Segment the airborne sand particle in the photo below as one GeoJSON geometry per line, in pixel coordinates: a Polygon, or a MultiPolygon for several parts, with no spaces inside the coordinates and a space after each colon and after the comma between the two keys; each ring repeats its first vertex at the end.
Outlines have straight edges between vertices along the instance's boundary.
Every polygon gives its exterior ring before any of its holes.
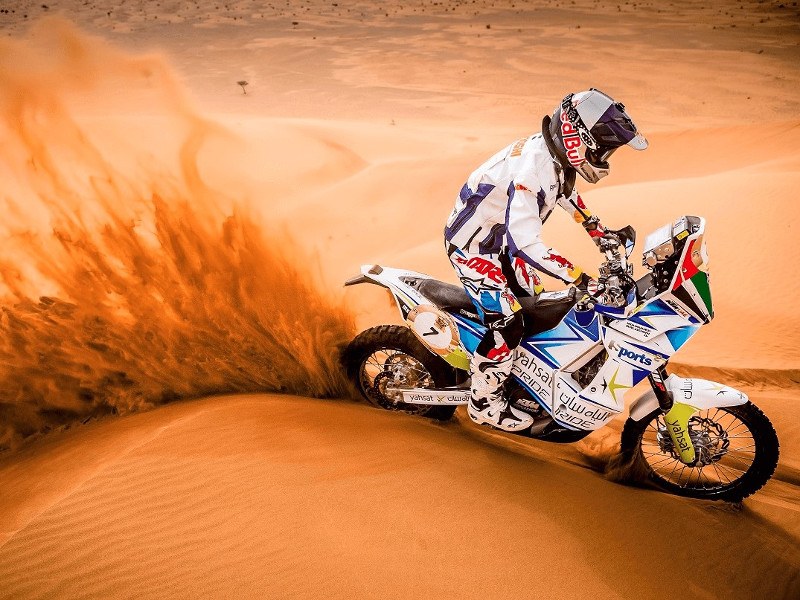
{"type": "Polygon", "coordinates": [[[352,319],[339,304],[331,301],[314,285],[307,260],[285,235],[268,237],[233,199],[206,186],[196,164],[199,150],[220,129],[194,113],[167,68],[157,57],[131,57],[59,20],[47,20],[21,41],[4,41],[0,46],[0,128],[7,140],[0,151],[5,240],[0,258],[0,357],[0,449],[11,447],[29,435],[95,415],[135,410],[179,398],[222,392],[283,391],[315,396],[342,395],[347,389],[338,367],[338,347],[352,336],[352,319]],[[166,147],[174,147],[173,166],[153,163],[153,157],[111,152],[94,144],[92,126],[74,115],[74,96],[113,111],[115,96],[101,97],[110,83],[132,92],[142,88],[147,109],[183,134],[162,140],[166,147]]]}

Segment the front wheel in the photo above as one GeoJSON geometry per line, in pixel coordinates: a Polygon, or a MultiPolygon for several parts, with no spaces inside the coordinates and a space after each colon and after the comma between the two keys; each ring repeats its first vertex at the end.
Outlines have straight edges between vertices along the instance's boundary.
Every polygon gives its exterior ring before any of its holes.
{"type": "Polygon", "coordinates": [[[662,411],[656,410],[640,421],[627,420],[622,433],[621,450],[626,461],[640,463],[652,481],[659,487],[674,494],[697,498],[738,502],[760,489],[769,479],[776,469],[779,453],[779,444],[773,425],[758,407],[748,401],[745,405],[714,408],[698,412],[689,420],[689,435],[696,449],[696,463],[690,466],[682,463],[669,435],[662,411]]]}
{"type": "Polygon", "coordinates": [[[363,397],[372,404],[388,410],[395,410],[445,421],[452,417],[456,406],[431,406],[410,404],[399,401],[390,388],[440,388],[454,385],[456,381],[454,369],[439,357],[428,351],[406,326],[385,325],[371,328],[361,333],[349,344],[344,354],[345,365],[349,376],[363,397]]]}

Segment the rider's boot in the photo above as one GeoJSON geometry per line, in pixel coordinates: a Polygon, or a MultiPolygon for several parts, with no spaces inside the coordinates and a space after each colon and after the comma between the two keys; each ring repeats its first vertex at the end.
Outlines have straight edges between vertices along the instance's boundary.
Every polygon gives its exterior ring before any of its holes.
{"type": "Polygon", "coordinates": [[[515,432],[523,431],[532,425],[533,419],[530,415],[511,406],[503,395],[503,384],[510,373],[513,361],[513,353],[503,343],[501,348],[488,352],[489,356],[481,356],[477,351],[473,354],[471,365],[472,376],[471,397],[468,407],[468,414],[473,421],[480,424],[487,424],[504,431],[515,432]]]}
{"type": "Polygon", "coordinates": [[[533,419],[530,415],[511,406],[501,395],[493,398],[472,398],[468,404],[468,414],[473,421],[479,424],[487,424],[498,429],[511,432],[518,432],[523,431],[532,425],[533,419]]]}

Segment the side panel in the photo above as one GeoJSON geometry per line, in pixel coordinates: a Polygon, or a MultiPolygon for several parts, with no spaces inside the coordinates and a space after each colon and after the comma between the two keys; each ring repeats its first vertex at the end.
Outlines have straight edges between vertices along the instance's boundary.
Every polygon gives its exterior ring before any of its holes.
{"type": "Polygon", "coordinates": [[[553,414],[554,418],[559,422],[585,430],[595,430],[604,426],[620,411],[600,404],[579,393],[579,385],[568,374],[558,373],[556,377],[556,391],[553,414]]]}
{"type": "Polygon", "coordinates": [[[539,358],[522,344],[515,350],[515,358],[512,368],[512,374],[539,402],[548,412],[552,414],[553,399],[554,369],[539,358]]]}

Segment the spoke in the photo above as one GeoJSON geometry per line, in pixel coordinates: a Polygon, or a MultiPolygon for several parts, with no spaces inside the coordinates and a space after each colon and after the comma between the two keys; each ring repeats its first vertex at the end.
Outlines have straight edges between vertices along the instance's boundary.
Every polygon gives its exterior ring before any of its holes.
{"type": "Polygon", "coordinates": [[[671,460],[676,460],[670,456],[666,456],[661,459],[661,460],[653,462],[647,461],[651,468],[662,465],[662,464],[671,460]]]}
{"type": "Polygon", "coordinates": [[[711,463],[712,467],[714,468],[715,472],[720,478],[721,481],[724,476],[724,478],[727,484],[731,484],[731,480],[726,476],[725,476],[724,472],[721,472],[717,463],[711,463]]]}
{"type": "Polygon", "coordinates": [[[681,461],[676,461],[676,462],[673,468],[668,477],[671,480],[674,474],[676,469],[683,464],[681,461]]]}
{"type": "Polygon", "coordinates": [[[704,474],[705,478],[712,488],[715,482],[709,477],[707,473],[704,473],[705,464],[704,466],[700,468],[698,475],[699,475],[699,481],[703,488],[704,489],[708,489],[709,485],[708,487],[702,480],[704,474]]]}
{"type": "MultiPolygon", "coordinates": [[[[678,475],[676,483],[679,484],[682,478],[684,472],[687,467],[688,466],[681,462],[681,466],[682,466],[681,470],[678,475]]],[[[686,487],[686,484],[685,484],[680,487],[686,487]]],[[[687,485],[688,483],[688,477],[687,479],[687,485]]],[[[691,469],[690,472],[691,474],[691,469]]]]}
{"type": "MultiPolygon", "coordinates": [[[[738,423],[739,424],[732,428],[727,428],[725,427],[723,428],[726,434],[730,437],[730,434],[735,431],[741,427],[747,427],[747,425],[737,419],[738,423]]],[[[749,432],[749,427],[748,430],[749,432]]]]}
{"type": "Polygon", "coordinates": [[[752,450],[742,449],[743,450],[737,449],[732,450],[725,451],[725,456],[729,456],[733,455],[740,454],[750,457],[755,457],[756,452],[752,450]]]}
{"type": "MultiPolygon", "coordinates": [[[[665,472],[669,469],[669,465],[664,466],[663,469],[660,465],[659,467],[653,469],[658,475],[667,480],[670,480],[670,474],[665,472]]],[[[674,470],[675,466],[674,468],[673,466],[673,472],[674,470]]],[[[677,462],[679,461],[674,461],[677,462]]]]}
{"type": "Polygon", "coordinates": [[[730,466],[719,464],[721,463],[715,463],[720,470],[721,473],[725,474],[729,474],[733,477],[730,481],[735,481],[741,478],[746,472],[746,470],[736,469],[730,466]]]}
{"type": "Polygon", "coordinates": [[[645,443],[642,443],[642,448],[646,447],[645,446],[649,447],[658,448],[660,452],[661,450],[661,444],[654,442],[649,442],[645,443]]]}

